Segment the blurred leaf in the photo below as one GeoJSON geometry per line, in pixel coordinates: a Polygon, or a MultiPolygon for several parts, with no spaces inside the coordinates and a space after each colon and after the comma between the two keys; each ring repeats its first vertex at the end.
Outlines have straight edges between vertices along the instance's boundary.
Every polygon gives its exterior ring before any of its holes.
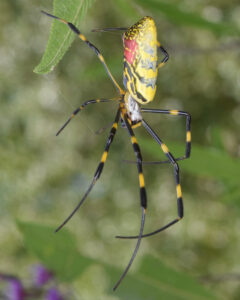
{"type": "Polygon", "coordinates": [[[150,283],[150,282],[154,285],[161,287],[161,289],[167,291],[172,296],[168,299],[217,299],[214,295],[200,284],[192,277],[182,272],[177,271],[164,264],[163,262],[153,257],[149,256],[145,256],[140,268],[139,273],[144,278],[150,283]]]}
{"type": "Polygon", "coordinates": [[[228,184],[227,185],[227,192],[223,197],[223,201],[227,203],[235,204],[238,208],[240,207],[240,203],[239,198],[240,200],[240,189],[239,182],[232,182],[228,184]]]}
{"type": "MultiPolygon", "coordinates": [[[[61,59],[70,46],[73,40],[76,35],[69,29],[69,27],[56,20],[50,19],[49,17],[49,22],[53,22],[46,50],[39,65],[35,67],[34,72],[40,74],[47,73],[53,70],[53,69],[61,59]]],[[[53,14],[57,16],[65,19],[73,24],[78,27],[79,23],[83,19],[91,5],[93,4],[94,0],[81,0],[83,1],[75,0],[54,0],[54,9],[53,14]]]]}
{"type": "MultiPolygon", "coordinates": [[[[133,3],[129,1],[125,0],[114,0],[114,3],[117,4],[116,6],[122,14],[126,17],[126,16],[131,19],[135,18],[138,19],[140,18],[140,15],[133,6],[133,3]]],[[[123,24],[123,26],[131,26],[131,24],[123,24]]]]}
{"type": "Polygon", "coordinates": [[[238,28],[232,24],[228,24],[220,22],[217,23],[211,22],[203,18],[199,15],[195,13],[186,12],[180,9],[177,5],[164,2],[157,0],[147,0],[149,1],[141,0],[134,0],[138,3],[145,8],[150,10],[153,12],[159,11],[169,20],[173,23],[183,25],[189,26],[196,27],[209,30],[219,34],[226,34],[239,35],[240,32],[238,28]]]}
{"type": "Polygon", "coordinates": [[[210,130],[211,145],[217,149],[222,150],[220,151],[224,151],[224,147],[221,135],[221,128],[214,126],[215,127],[211,127],[210,130]]]}
{"type": "MultiPolygon", "coordinates": [[[[121,299],[142,300],[156,300],[160,299],[169,300],[191,300],[218,299],[215,295],[199,283],[192,277],[181,272],[179,272],[166,265],[161,261],[151,256],[145,256],[142,260],[140,268],[134,275],[128,275],[124,282],[121,284],[116,292],[117,296],[121,299]]],[[[111,270],[111,284],[115,285],[114,279],[120,274],[114,274],[111,270]]]]}
{"type": "MultiPolygon", "coordinates": [[[[182,169],[191,173],[198,176],[207,177],[213,178],[229,182],[239,183],[240,173],[240,161],[230,156],[225,152],[216,148],[204,147],[193,144],[192,147],[192,151],[190,159],[181,162],[181,169],[182,169]]],[[[148,139],[141,138],[141,144],[145,150],[150,154],[154,155],[154,159],[158,159],[162,151],[159,145],[155,142],[148,139]]],[[[166,143],[175,157],[183,155],[184,151],[184,144],[178,143],[166,143]]]]}
{"type": "Polygon", "coordinates": [[[78,252],[76,242],[74,238],[71,234],[64,230],[58,233],[54,233],[55,228],[44,226],[36,223],[32,223],[22,222],[18,221],[17,224],[19,228],[23,235],[25,247],[32,253],[37,256],[42,263],[48,268],[56,273],[61,280],[66,281],[71,281],[82,273],[90,264],[94,263],[94,261],[90,259],[82,257],[78,252]]]}
{"type": "MultiPolygon", "coordinates": [[[[133,275],[128,273],[127,277],[115,293],[120,299],[143,300],[165,299],[178,300],[193,300],[216,299],[214,295],[190,276],[180,272],[178,272],[167,266],[157,259],[149,256],[145,256],[142,262],[140,269],[133,275]]],[[[78,253],[76,243],[74,237],[68,232],[64,230],[57,234],[53,233],[53,228],[37,224],[17,221],[18,225],[23,235],[26,248],[40,259],[45,266],[56,273],[60,279],[68,281],[72,280],[81,275],[86,268],[92,264],[96,264],[98,262],[83,256],[78,253]]],[[[108,276],[112,287],[113,287],[123,271],[100,262],[108,276]]]]}
{"type": "MultiPolygon", "coordinates": [[[[87,68],[83,69],[83,73],[86,79],[87,78],[97,80],[106,80],[107,76],[106,70],[100,64],[96,63],[91,63],[87,68]]],[[[122,61],[120,56],[114,56],[108,59],[108,65],[110,66],[111,72],[115,74],[115,76],[119,76],[122,74],[122,70],[123,66],[122,65],[122,61]]]]}

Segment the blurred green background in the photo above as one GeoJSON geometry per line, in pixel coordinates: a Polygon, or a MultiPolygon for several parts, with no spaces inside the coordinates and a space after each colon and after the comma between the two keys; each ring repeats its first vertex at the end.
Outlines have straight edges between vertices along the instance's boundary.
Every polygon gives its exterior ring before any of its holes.
{"type": "MultiPolygon", "coordinates": [[[[91,28],[129,27],[145,15],[151,15],[156,21],[159,40],[170,54],[170,60],[159,73],[157,94],[154,101],[147,107],[188,111],[192,116],[192,158],[179,163],[185,208],[185,217],[182,221],[163,233],[143,240],[131,273],[137,272],[144,254],[154,257],[179,271],[195,278],[214,293],[218,299],[240,299],[240,237],[239,233],[240,193],[239,181],[240,175],[239,154],[240,96],[240,6],[239,1],[218,0],[213,1],[201,0],[167,1],[171,6],[166,8],[160,0],[110,1],[95,1],[80,24],[81,30],[102,52],[114,76],[122,84],[122,60],[123,54],[121,33],[92,33],[91,28]]],[[[49,74],[40,75],[33,72],[45,50],[51,26],[52,20],[41,14],[40,10],[53,11],[52,2],[27,0],[21,1],[0,0],[1,27],[0,32],[0,206],[0,271],[26,277],[32,264],[40,260],[23,244],[23,238],[16,224],[16,220],[31,222],[57,227],[74,208],[90,183],[105,145],[109,129],[97,135],[96,131],[112,122],[117,108],[116,104],[98,104],[87,107],[57,138],[55,134],[75,108],[88,99],[100,98],[111,98],[117,96],[114,87],[94,53],[82,41],[76,40],[55,69],[49,74]]],[[[135,299],[131,296],[122,298],[117,293],[113,294],[105,281],[101,266],[105,263],[119,268],[114,281],[118,279],[127,263],[136,242],[116,240],[114,236],[118,234],[134,234],[139,231],[140,213],[138,179],[135,165],[123,163],[123,159],[135,159],[126,129],[120,128],[112,145],[102,176],[84,205],[67,226],[76,241],[78,252],[99,263],[88,268],[69,285],[74,292],[74,299],[135,299]]],[[[176,196],[173,171],[170,165],[144,166],[148,198],[148,211],[146,219],[146,232],[154,230],[174,219],[177,213],[176,196]]],[[[146,114],[145,118],[169,147],[174,155],[184,153],[185,119],[177,117],[146,114]]],[[[163,157],[160,150],[141,127],[135,131],[141,147],[144,160],[157,160],[163,157]]],[[[121,285],[127,285],[127,277],[121,285]]]]}

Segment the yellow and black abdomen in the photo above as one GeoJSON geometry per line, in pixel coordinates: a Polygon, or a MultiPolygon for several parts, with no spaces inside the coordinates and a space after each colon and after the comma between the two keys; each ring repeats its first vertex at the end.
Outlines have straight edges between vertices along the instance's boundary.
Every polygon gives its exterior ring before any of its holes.
{"type": "Polygon", "coordinates": [[[145,17],[128,29],[123,35],[124,51],[124,67],[123,78],[124,86],[136,101],[141,104],[145,104],[153,100],[156,92],[156,83],[158,71],[157,64],[157,32],[154,20],[150,17],[145,17]]]}

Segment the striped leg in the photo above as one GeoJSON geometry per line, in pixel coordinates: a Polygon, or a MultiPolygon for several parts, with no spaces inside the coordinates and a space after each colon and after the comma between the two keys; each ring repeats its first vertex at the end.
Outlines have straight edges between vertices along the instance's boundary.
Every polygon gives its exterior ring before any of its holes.
{"type": "Polygon", "coordinates": [[[130,136],[131,136],[131,141],[136,158],[136,160],[138,171],[139,176],[140,194],[141,206],[146,209],[147,207],[147,199],[145,185],[143,173],[142,164],[142,158],[140,150],[138,143],[131,126],[127,118],[126,113],[124,116],[124,121],[125,123],[130,136]]]}
{"type": "MultiPolygon", "coordinates": [[[[186,117],[186,138],[185,155],[181,157],[175,158],[176,161],[178,161],[186,159],[190,157],[191,149],[191,115],[188,113],[183,111],[173,110],[169,110],[153,109],[141,108],[141,112],[153,113],[157,113],[168,114],[175,116],[182,116],[186,117]]],[[[142,162],[145,164],[158,164],[169,163],[169,160],[165,161],[147,162],[142,162]]]]}
{"type": "Polygon", "coordinates": [[[44,11],[40,11],[44,14],[52,18],[56,19],[65,24],[68,25],[71,30],[76,34],[77,34],[80,39],[84,42],[92,49],[93,49],[96,54],[103,65],[109,76],[114,84],[116,88],[120,94],[124,94],[124,92],[120,87],[114,78],[105,62],[105,61],[102,55],[98,49],[90,42],[87,39],[73,24],[65,20],[53,15],[48,13],[44,11]]]}
{"type": "Polygon", "coordinates": [[[115,134],[117,130],[119,120],[120,116],[120,109],[118,109],[114,122],[110,131],[109,135],[104,151],[102,155],[101,160],[98,166],[94,175],[94,177],[88,189],[81,200],[76,207],[72,212],[65,220],[55,231],[56,232],[58,232],[72,217],[80,207],[83,203],[94,186],[98,179],[99,179],[104,167],[105,162],[107,158],[108,153],[110,146],[113,141],[115,134]]]}
{"type": "Polygon", "coordinates": [[[129,29],[126,27],[116,27],[114,28],[97,28],[92,30],[92,32],[106,32],[121,31],[126,31],[129,29]]]}
{"type": "Polygon", "coordinates": [[[161,46],[160,42],[158,42],[158,49],[163,53],[164,57],[160,63],[159,63],[157,68],[159,69],[159,68],[163,67],[164,64],[168,61],[169,57],[169,55],[167,51],[161,46]]]}
{"type": "Polygon", "coordinates": [[[101,103],[105,102],[109,102],[112,100],[108,99],[92,99],[94,100],[89,100],[83,103],[81,106],[74,110],[74,112],[72,114],[64,124],[58,131],[56,134],[57,137],[61,132],[69,123],[79,112],[85,108],[85,106],[89,105],[90,104],[101,103]]]}
{"type": "Polygon", "coordinates": [[[145,189],[144,178],[142,170],[142,158],[139,146],[137,142],[136,138],[127,118],[127,116],[123,108],[122,110],[122,118],[123,118],[126,125],[128,131],[130,135],[133,148],[134,152],[136,156],[138,171],[139,176],[140,194],[142,213],[140,231],[138,236],[137,237],[138,240],[133,253],[129,262],[122,275],[114,287],[113,290],[115,290],[119,285],[126,275],[134,260],[138,251],[141,241],[143,233],[147,203],[146,191],[145,189]]]}
{"type": "MultiPolygon", "coordinates": [[[[182,195],[180,182],[179,169],[177,162],[169,151],[167,147],[160,139],[147,123],[143,120],[142,119],[142,124],[150,134],[156,141],[161,147],[163,151],[174,168],[174,172],[176,184],[177,200],[178,213],[178,217],[169,223],[159,229],[156,230],[147,234],[142,235],[142,237],[147,237],[153,235],[162,231],[166,229],[179,221],[183,218],[184,211],[183,206],[182,195]]],[[[116,238],[129,239],[135,239],[140,237],[138,236],[116,236],[116,238]]]]}

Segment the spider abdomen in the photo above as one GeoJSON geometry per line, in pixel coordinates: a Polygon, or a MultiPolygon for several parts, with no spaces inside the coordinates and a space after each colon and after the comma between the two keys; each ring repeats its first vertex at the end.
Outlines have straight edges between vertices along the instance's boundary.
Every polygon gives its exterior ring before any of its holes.
{"type": "Polygon", "coordinates": [[[157,64],[158,57],[157,56],[157,32],[154,20],[150,17],[145,17],[127,30],[123,35],[124,51],[124,66],[123,81],[125,87],[136,101],[141,104],[145,104],[153,100],[156,92],[156,83],[158,71],[157,64]]]}

